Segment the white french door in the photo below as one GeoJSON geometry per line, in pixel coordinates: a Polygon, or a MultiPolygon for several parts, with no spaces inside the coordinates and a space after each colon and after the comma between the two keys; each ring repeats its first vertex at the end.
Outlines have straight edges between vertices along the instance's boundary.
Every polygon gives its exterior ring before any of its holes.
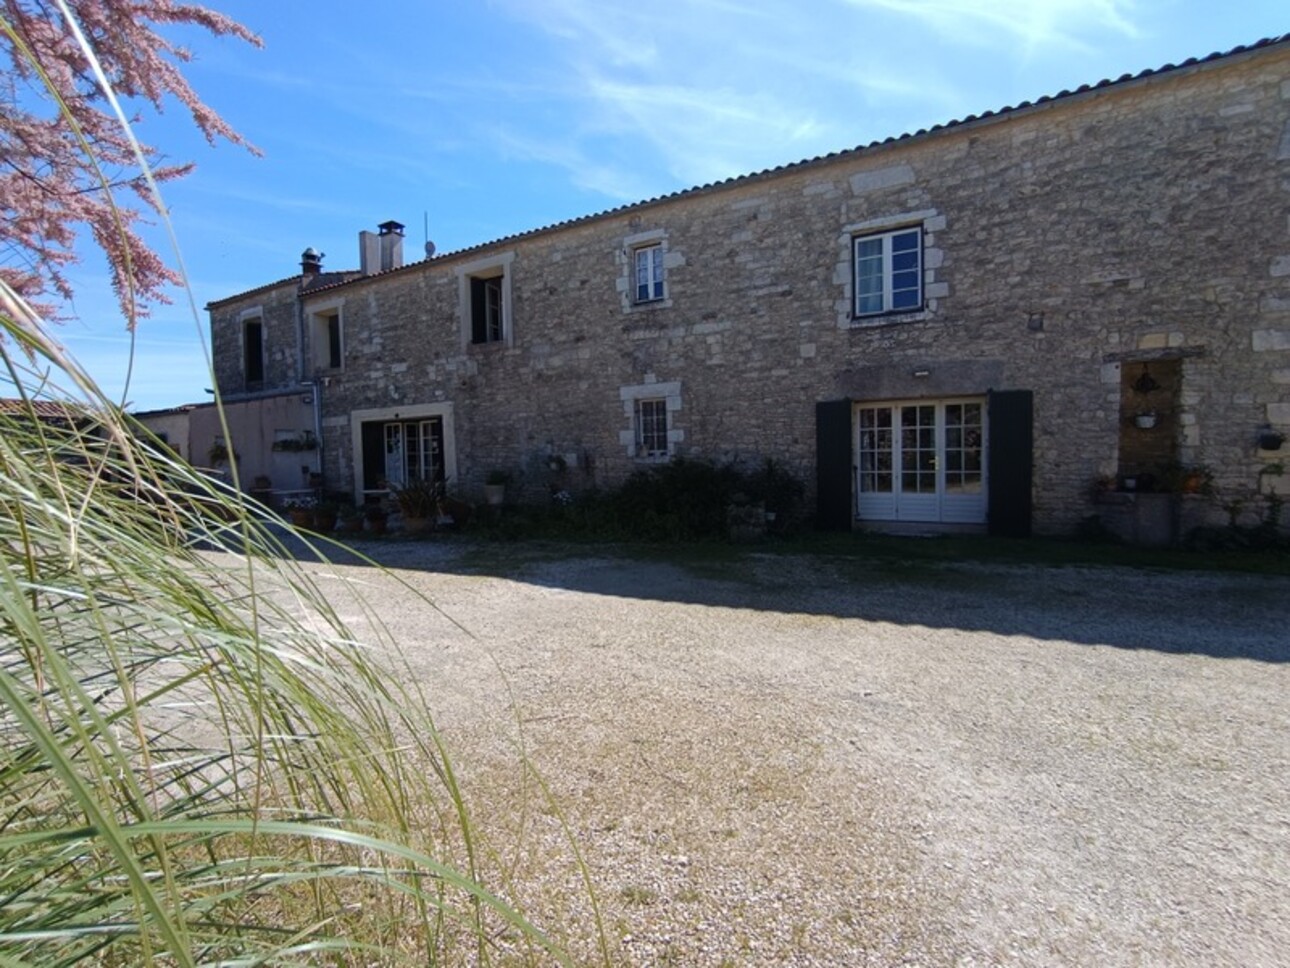
{"type": "Polygon", "coordinates": [[[443,439],[442,418],[435,417],[425,420],[410,422],[392,422],[384,424],[384,477],[390,483],[401,486],[417,481],[436,481],[444,479],[443,439]]]}
{"type": "Polygon", "coordinates": [[[862,520],[977,524],[987,520],[985,463],[986,433],[984,399],[929,400],[856,405],[854,423],[855,429],[856,516],[862,520]]]}

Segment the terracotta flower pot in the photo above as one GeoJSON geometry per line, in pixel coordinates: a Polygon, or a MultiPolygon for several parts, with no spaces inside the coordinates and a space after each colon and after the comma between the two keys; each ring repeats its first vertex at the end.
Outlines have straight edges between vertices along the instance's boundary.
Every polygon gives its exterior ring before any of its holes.
{"type": "Polygon", "coordinates": [[[434,523],[433,519],[426,517],[418,517],[405,515],[403,519],[403,532],[410,534],[424,533],[432,530],[434,523]]]}

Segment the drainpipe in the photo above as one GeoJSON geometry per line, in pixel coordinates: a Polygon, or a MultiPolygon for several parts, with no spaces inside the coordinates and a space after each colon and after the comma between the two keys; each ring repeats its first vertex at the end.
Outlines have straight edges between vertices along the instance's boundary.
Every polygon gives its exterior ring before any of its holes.
{"type": "Polygon", "coordinates": [[[323,388],[321,380],[300,380],[300,386],[310,388],[310,396],[312,403],[315,438],[317,442],[314,459],[314,472],[322,479],[322,452],[323,442],[321,420],[321,393],[323,388]]]}
{"type": "Polygon", "coordinates": [[[305,358],[304,333],[303,304],[303,296],[299,294],[295,306],[295,323],[297,342],[297,358],[298,382],[302,383],[306,382],[307,372],[305,358]]]}

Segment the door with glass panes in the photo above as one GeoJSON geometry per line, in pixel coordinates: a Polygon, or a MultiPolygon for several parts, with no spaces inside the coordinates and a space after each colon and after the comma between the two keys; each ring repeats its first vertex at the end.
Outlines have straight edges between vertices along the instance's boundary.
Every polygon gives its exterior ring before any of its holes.
{"type": "Polygon", "coordinates": [[[855,416],[856,515],[859,520],[978,524],[986,521],[985,433],[985,399],[956,399],[935,401],[921,400],[856,405],[855,416]]]}
{"type": "Polygon", "coordinates": [[[397,486],[404,486],[417,481],[437,482],[444,478],[442,419],[438,417],[419,421],[391,422],[384,424],[384,479],[397,486]]]}

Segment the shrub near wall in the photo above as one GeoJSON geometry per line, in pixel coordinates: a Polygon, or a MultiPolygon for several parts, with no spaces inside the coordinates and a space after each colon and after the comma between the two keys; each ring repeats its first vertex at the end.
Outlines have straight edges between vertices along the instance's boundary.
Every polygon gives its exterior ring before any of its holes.
{"type": "Polygon", "coordinates": [[[707,461],[680,458],[636,471],[617,489],[606,494],[583,496],[579,511],[566,516],[586,530],[604,537],[622,537],[647,541],[726,540],[738,526],[736,522],[755,521],[759,529],[782,533],[796,528],[803,519],[804,484],[770,459],[751,471],[734,464],[718,465],[707,461]]]}

